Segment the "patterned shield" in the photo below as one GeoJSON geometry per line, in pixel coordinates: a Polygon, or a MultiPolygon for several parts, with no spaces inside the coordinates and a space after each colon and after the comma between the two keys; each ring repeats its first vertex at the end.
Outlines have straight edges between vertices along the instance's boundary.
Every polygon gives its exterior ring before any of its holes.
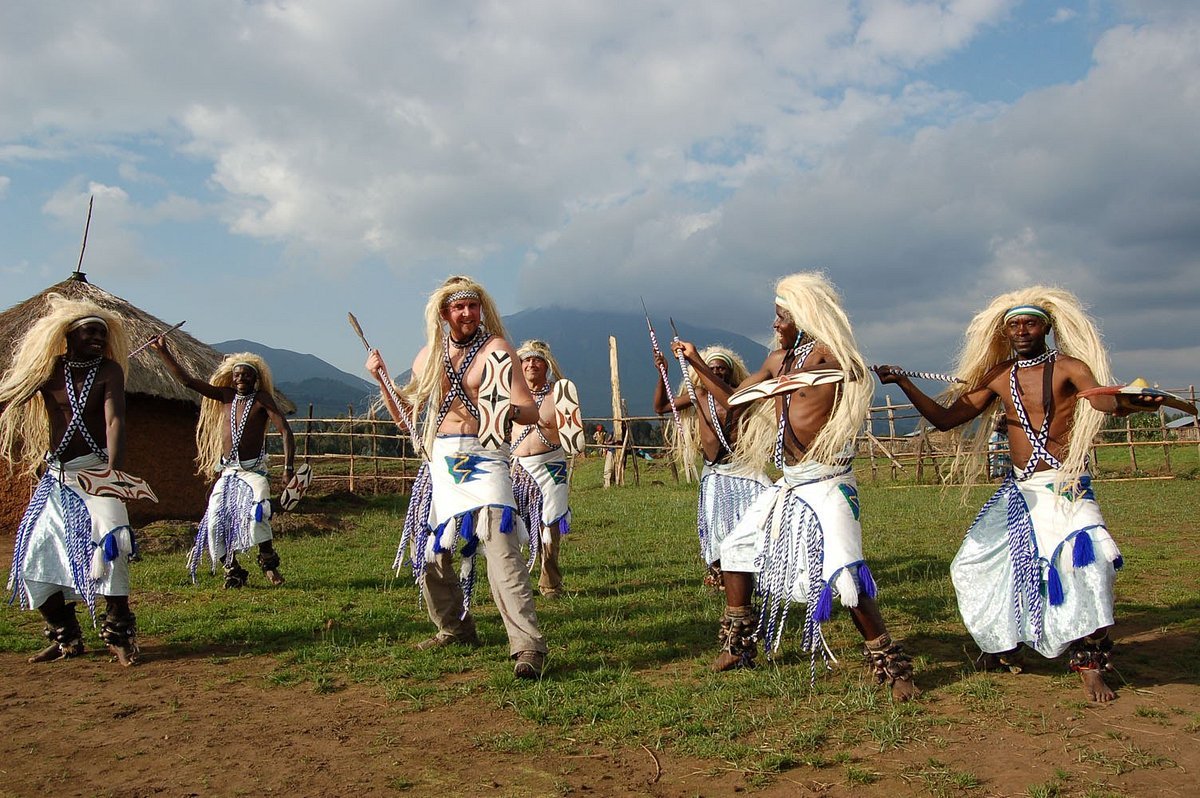
{"type": "Polygon", "coordinates": [[[79,485],[87,494],[100,497],[114,497],[125,501],[141,499],[148,499],[157,503],[157,497],[144,480],[124,472],[107,467],[81,470],[78,474],[79,485]]]}
{"type": "Polygon", "coordinates": [[[584,450],[585,439],[577,388],[571,380],[559,379],[553,385],[554,405],[559,438],[565,452],[571,456],[584,450]]]}
{"type": "Polygon", "coordinates": [[[507,446],[507,423],[510,406],[511,388],[513,376],[513,366],[511,356],[505,351],[492,351],[484,360],[477,406],[480,414],[479,443],[486,448],[500,450],[507,446]]]}

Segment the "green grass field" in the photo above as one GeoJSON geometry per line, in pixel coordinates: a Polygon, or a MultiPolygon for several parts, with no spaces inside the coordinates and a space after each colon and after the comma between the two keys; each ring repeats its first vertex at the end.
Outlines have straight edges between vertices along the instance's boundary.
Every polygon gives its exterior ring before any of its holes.
{"type": "MultiPolygon", "coordinates": [[[[277,541],[288,583],[278,590],[256,589],[225,591],[215,575],[189,585],[181,553],[149,555],[133,567],[134,603],[143,635],[175,645],[180,652],[216,658],[271,653],[276,664],[265,681],[325,694],[354,682],[376,685],[401,712],[472,698],[506,708],[535,724],[536,733],[478,740],[483,748],[498,751],[539,750],[566,738],[577,744],[636,744],[679,752],[747,773],[751,783],[771,781],[781,771],[804,765],[832,773],[842,783],[872,784],[881,776],[862,760],[862,751],[887,751],[916,743],[930,748],[929,763],[908,775],[932,794],[957,794],[979,780],[970,770],[939,766],[938,745],[964,724],[1012,723],[1031,728],[1046,721],[1025,710],[1013,714],[1016,687],[992,675],[974,673],[965,652],[971,645],[958,617],[947,568],[960,539],[989,490],[976,488],[963,501],[960,492],[861,480],[865,550],[880,589],[879,602],[892,632],[916,654],[922,701],[899,706],[861,677],[860,641],[845,612],[838,609],[825,631],[843,666],[825,673],[819,662],[812,687],[808,655],[795,651],[795,636],[787,637],[780,657],[754,670],[717,675],[708,672],[722,600],[702,586],[695,527],[695,487],[677,484],[660,465],[641,471],[641,487],[601,490],[598,459],[583,460],[574,473],[574,530],[563,544],[563,565],[569,596],[553,603],[539,599],[538,612],[551,652],[547,677],[538,683],[517,683],[511,676],[504,633],[482,580],[475,594],[482,648],[415,652],[411,645],[431,632],[407,569],[397,578],[390,572],[405,500],[375,496],[363,504],[308,498],[306,511],[345,515],[350,529],[336,534],[286,536],[277,541]]],[[[1193,639],[1200,629],[1199,538],[1195,514],[1200,484],[1190,479],[1141,482],[1099,482],[1097,494],[1127,563],[1118,581],[1118,631],[1156,632],[1173,639],[1193,639]]],[[[0,614],[0,650],[25,653],[41,646],[39,617],[12,609],[0,614]]],[[[1153,666],[1151,652],[1121,649],[1121,677],[1134,683],[1153,666]]],[[[1200,719],[1195,708],[1164,709],[1172,724],[1195,735],[1200,719]]],[[[1193,655],[1172,664],[1177,681],[1200,684],[1200,659],[1193,655]]],[[[1067,712],[1079,712],[1081,694],[1066,674],[1057,697],[1067,712]]],[[[1062,663],[1043,665],[1040,672],[1058,673],[1062,663]]]]}

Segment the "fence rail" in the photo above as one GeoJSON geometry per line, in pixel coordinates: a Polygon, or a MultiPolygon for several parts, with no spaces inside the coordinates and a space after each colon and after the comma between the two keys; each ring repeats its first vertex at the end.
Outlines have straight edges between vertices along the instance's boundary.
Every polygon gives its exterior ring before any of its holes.
{"type": "MultiPolygon", "coordinates": [[[[421,464],[408,437],[389,419],[352,413],[336,418],[313,418],[311,405],[308,416],[292,419],[298,458],[314,466],[314,482],[343,484],[351,491],[407,491],[421,464]]],[[[888,396],[883,405],[874,406],[858,440],[856,464],[860,477],[932,484],[943,482],[955,457],[953,438],[927,429],[912,404],[894,404],[888,396]]],[[[1164,410],[1110,420],[1093,441],[1092,462],[1098,475],[1140,478],[1200,474],[1200,437],[1194,416],[1190,426],[1170,429],[1164,410]]],[[[640,460],[670,461],[662,437],[670,416],[585,417],[589,453],[614,451],[617,483],[627,483],[631,464],[633,481],[639,481],[640,460]],[[618,436],[609,443],[596,443],[593,436],[597,424],[618,436]]],[[[268,437],[268,451],[281,453],[283,443],[274,431],[268,437]]],[[[1196,386],[1171,391],[1197,402],[1196,386]]],[[[997,445],[988,452],[993,457],[1006,455],[1008,447],[997,445]]],[[[688,479],[672,463],[667,463],[675,480],[688,479]]]]}

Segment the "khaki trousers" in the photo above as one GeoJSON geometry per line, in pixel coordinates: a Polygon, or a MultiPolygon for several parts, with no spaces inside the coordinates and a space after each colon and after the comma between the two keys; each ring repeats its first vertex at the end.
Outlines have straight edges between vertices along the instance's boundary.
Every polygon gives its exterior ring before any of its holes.
{"type": "MultiPolygon", "coordinates": [[[[487,577],[492,598],[498,609],[509,640],[510,655],[529,650],[546,653],[548,649],[538,627],[528,569],[520,550],[517,528],[507,533],[500,532],[502,508],[488,507],[476,511],[475,532],[479,539],[479,547],[487,563],[487,577]]],[[[473,636],[476,630],[475,620],[470,613],[461,618],[464,598],[452,552],[446,551],[429,558],[421,587],[430,620],[436,625],[439,636],[450,636],[462,639],[473,636]]],[[[514,523],[519,523],[514,512],[514,523]]]]}
{"type": "Polygon", "coordinates": [[[559,556],[561,536],[557,523],[545,527],[545,534],[542,538],[539,555],[540,565],[540,573],[538,585],[539,592],[544,595],[557,593],[562,590],[563,580],[558,560],[559,556]]]}

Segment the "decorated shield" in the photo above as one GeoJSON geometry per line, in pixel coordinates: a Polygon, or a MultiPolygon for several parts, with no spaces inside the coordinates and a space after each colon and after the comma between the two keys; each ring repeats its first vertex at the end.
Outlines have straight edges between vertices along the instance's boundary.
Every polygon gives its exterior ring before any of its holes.
{"type": "Polygon", "coordinates": [[[312,469],[308,463],[304,463],[295,469],[294,475],[280,495],[280,504],[283,509],[289,511],[294,509],[306,492],[312,480],[312,469]]]}
{"type": "Polygon", "coordinates": [[[554,405],[559,438],[565,452],[572,455],[583,451],[586,444],[578,397],[578,390],[574,383],[567,379],[559,379],[553,385],[554,405]]]}
{"type": "Polygon", "coordinates": [[[510,406],[511,388],[513,376],[513,366],[511,356],[506,352],[497,350],[488,354],[483,363],[480,388],[477,405],[480,415],[479,421],[480,427],[478,436],[480,444],[485,448],[501,450],[507,446],[507,423],[510,406]]]}
{"type": "Polygon", "coordinates": [[[78,474],[79,486],[90,495],[101,497],[114,497],[125,501],[141,499],[148,499],[157,503],[158,498],[144,480],[124,472],[107,467],[81,470],[78,474]]]}
{"type": "Polygon", "coordinates": [[[794,391],[804,387],[840,382],[844,380],[846,373],[837,369],[819,369],[791,374],[776,379],[766,380],[733,393],[728,400],[729,405],[738,405],[745,404],[769,397],[794,391]]]}

